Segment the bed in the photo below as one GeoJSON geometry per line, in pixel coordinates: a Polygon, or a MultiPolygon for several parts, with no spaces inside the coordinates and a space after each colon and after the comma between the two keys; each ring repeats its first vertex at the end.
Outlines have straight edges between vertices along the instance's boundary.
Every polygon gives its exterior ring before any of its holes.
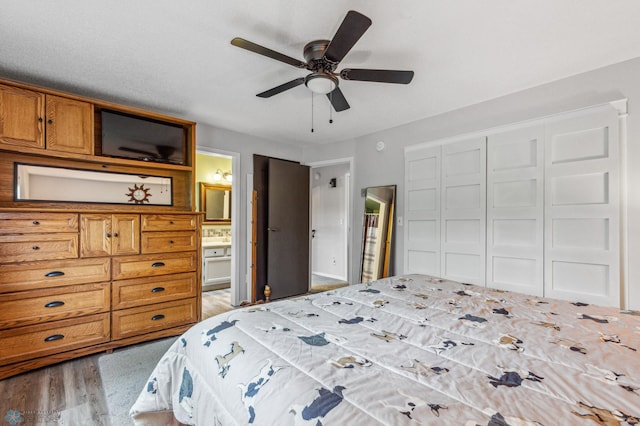
{"type": "Polygon", "coordinates": [[[504,425],[637,424],[640,415],[640,317],[637,312],[504,292],[416,274],[382,279],[371,283],[235,310],[204,320],[179,337],[157,365],[130,412],[137,424],[169,423],[174,418],[185,424],[214,425],[252,424],[259,425],[369,425],[373,424],[504,425]]]}

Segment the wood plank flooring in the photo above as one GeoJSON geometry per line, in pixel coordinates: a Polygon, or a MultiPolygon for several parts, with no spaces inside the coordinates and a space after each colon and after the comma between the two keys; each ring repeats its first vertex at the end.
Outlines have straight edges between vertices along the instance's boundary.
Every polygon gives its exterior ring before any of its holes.
{"type": "MultiPolygon", "coordinates": [[[[23,422],[16,425],[86,425],[109,426],[107,403],[102,386],[98,365],[99,353],[43,368],[6,379],[0,381],[0,422],[5,421],[9,411],[19,411],[23,422]]],[[[230,302],[230,289],[203,293],[203,319],[232,309],[230,302]]]]}

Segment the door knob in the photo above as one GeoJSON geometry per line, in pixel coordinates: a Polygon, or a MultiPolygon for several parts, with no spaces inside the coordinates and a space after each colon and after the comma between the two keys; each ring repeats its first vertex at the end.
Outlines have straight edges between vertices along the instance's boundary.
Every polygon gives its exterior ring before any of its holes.
{"type": "Polygon", "coordinates": [[[274,228],[268,227],[267,230],[272,232],[276,232],[280,230],[278,228],[274,228]]]}

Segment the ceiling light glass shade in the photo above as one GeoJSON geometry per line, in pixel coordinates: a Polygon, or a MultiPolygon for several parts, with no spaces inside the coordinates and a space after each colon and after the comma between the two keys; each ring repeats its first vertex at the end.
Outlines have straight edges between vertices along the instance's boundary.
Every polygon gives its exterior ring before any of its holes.
{"type": "Polygon", "coordinates": [[[322,73],[312,73],[305,78],[305,85],[313,92],[319,94],[327,94],[333,91],[338,85],[337,78],[331,75],[322,73]]]}
{"type": "Polygon", "coordinates": [[[228,182],[232,182],[232,174],[230,173],[224,173],[223,178],[224,176],[224,179],[228,182]]]}
{"type": "Polygon", "coordinates": [[[215,181],[219,181],[221,180],[223,176],[221,171],[219,168],[213,176],[213,180],[215,181]]]}

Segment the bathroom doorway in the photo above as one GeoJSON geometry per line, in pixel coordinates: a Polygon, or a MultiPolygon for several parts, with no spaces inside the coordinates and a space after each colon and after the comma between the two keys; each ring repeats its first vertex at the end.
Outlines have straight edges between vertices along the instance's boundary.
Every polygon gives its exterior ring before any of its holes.
{"type": "Polygon", "coordinates": [[[234,175],[239,169],[239,154],[220,151],[213,149],[198,149],[196,153],[196,206],[198,211],[207,212],[203,220],[202,233],[203,266],[202,271],[203,308],[209,299],[233,305],[237,304],[239,299],[237,277],[240,276],[237,270],[238,266],[238,237],[239,205],[238,201],[241,195],[234,175]],[[210,210],[217,212],[212,215],[210,210]]]}

